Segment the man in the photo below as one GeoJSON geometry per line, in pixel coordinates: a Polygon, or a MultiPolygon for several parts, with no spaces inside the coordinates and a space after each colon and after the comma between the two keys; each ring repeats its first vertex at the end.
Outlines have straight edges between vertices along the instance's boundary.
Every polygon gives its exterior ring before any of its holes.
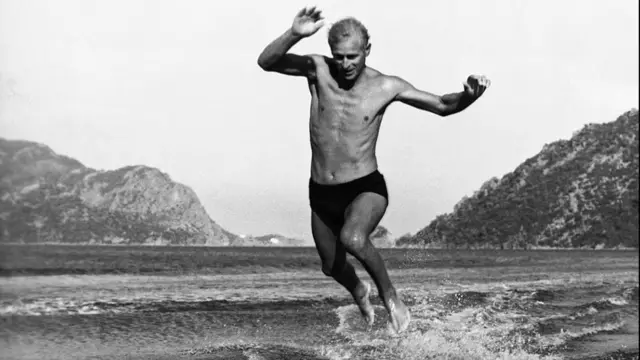
{"type": "Polygon", "coordinates": [[[314,54],[301,56],[287,51],[299,41],[315,33],[324,25],[321,11],[312,7],[300,10],[295,17],[292,26],[265,48],[258,58],[258,63],[262,70],[306,78],[311,96],[310,121],[309,125],[312,154],[309,188],[312,233],[322,264],[322,273],[332,277],[350,292],[369,327],[374,323],[374,311],[369,300],[370,284],[358,278],[353,267],[346,259],[347,251],[361,262],[376,284],[380,297],[389,315],[391,328],[398,333],[406,329],[410,321],[410,313],[406,305],[402,302],[390,280],[383,260],[370,241],[369,236],[383,217],[388,204],[388,195],[384,177],[378,170],[375,148],[382,118],[387,107],[394,102],[400,102],[442,116],[446,116],[462,111],[480,97],[491,82],[483,76],[469,76],[462,92],[440,96],[419,90],[399,77],[386,75],[365,65],[371,46],[367,29],[355,18],[346,18],[334,24],[329,31],[328,40],[332,54],[331,58],[314,54]]]}

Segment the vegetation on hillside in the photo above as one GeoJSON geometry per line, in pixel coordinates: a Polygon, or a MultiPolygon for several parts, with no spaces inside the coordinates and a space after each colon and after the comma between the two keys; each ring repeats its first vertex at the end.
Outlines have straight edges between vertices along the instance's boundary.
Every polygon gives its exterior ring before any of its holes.
{"type": "Polygon", "coordinates": [[[614,122],[587,125],[568,140],[561,140],[544,146],[541,152],[527,160],[513,171],[499,179],[495,177],[486,181],[472,196],[463,198],[454,208],[452,213],[439,215],[427,226],[413,236],[404,236],[395,243],[399,246],[417,246],[455,248],[530,248],[534,247],[589,248],[638,247],[638,169],[639,165],[638,138],[638,111],[634,109],[622,115],[614,122]]]}

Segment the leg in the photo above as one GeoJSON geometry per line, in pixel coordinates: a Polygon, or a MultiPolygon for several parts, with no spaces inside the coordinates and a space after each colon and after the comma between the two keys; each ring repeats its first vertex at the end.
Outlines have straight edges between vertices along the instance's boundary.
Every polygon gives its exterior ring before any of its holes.
{"type": "Polygon", "coordinates": [[[358,196],[347,209],[345,216],[345,223],[340,235],[340,239],[348,252],[361,262],[376,284],[381,298],[389,313],[392,325],[397,332],[405,331],[410,319],[408,309],[398,297],[390,279],[382,257],[369,240],[369,236],[382,219],[387,207],[387,199],[381,195],[369,192],[365,192],[358,196]]]}
{"type": "Polygon", "coordinates": [[[344,247],[332,230],[328,227],[316,213],[312,211],[312,232],[317,250],[322,262],[322,270],[325,275],[333,277],[336,281],[348,290],[358,305],[363,316],[368,325],[372,325],[374,321],[374,311],[369,301],[370,285],[361,281],[357,275],[354,268],[346,259],[346,251],[344,247]]]}

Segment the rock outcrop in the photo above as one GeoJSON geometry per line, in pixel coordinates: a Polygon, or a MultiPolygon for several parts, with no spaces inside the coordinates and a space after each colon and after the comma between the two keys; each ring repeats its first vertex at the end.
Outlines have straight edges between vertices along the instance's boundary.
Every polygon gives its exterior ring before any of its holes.
{"type": "Polygon", "coordinates": [[[32,142],[0,139],[0,242],[23,243],[101,243],[209,245],[227,245],[237,237],[224,229],[210,218],[193,190],[187,186],[173,181],[168,175],[155,168],[144,166],[129,166],[111,171],[100,171],[89,168],[76,160],[56,153],[45,145],[32,142]]]}

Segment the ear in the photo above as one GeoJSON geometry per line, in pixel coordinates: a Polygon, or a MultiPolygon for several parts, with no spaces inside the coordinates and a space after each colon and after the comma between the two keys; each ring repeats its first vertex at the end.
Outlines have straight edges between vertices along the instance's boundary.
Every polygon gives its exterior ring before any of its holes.
{"type": "Polygon", "coordinates": [[[371,48],[371,43],[368,43],[365,48],[365,52],[366,56],[369,56],[371,48]]]}

